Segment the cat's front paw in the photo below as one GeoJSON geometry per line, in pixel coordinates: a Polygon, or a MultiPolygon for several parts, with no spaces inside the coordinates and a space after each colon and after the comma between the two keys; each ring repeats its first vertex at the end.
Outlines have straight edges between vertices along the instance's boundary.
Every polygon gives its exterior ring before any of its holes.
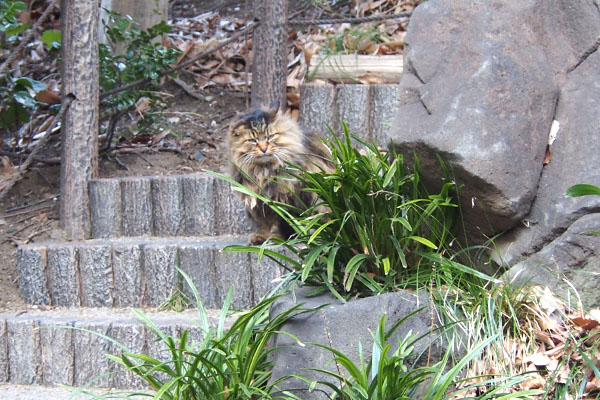
{"type": "Polygon", "coordinates": [[[268,238],[267,236],[261,233],[252,233],[250,236],[250,243],[253,245],[259,245],[265,242],[268,238]]]}

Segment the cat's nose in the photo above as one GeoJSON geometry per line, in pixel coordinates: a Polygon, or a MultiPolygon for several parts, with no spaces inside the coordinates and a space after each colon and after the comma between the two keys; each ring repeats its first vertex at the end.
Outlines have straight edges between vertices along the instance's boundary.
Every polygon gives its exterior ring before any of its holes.
{"type": "Polygon", "coordinates": [[[267,151],[267,144],[265,143],[258,143],[258,146],[260,150],[264,153],[268,152],[267,151]]]}

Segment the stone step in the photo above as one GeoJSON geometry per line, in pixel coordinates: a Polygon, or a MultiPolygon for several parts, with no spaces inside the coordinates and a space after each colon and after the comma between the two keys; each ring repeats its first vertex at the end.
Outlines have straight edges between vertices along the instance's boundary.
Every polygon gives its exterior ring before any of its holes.
{"type": "Polygon", "coordinates": [[[206,173],[195,174],[94,179],[89,182],[91,218],[91,238],[104,238],[128,236],[200,236],[236,234],[244,234],[250,232],[251,224],[241,204],[234,195],[229,183],[206,173]]]}
{"type": "MultiPolygon", "coordinates": [[[[0,384],[7,383],[15,385],[66,385],[80,387],[90,384],[90,387],[119,389],[134,388],[144,389],[146,385],[141,379],[107,358],[106,354],[120,355],[123,350],[138,354],[142,353],[163,361],[170,361],[170,354],[163,341],[158,340],[156,333],[142,323],[131,309],[70,308],[47,310],[32,310],[16,315],[0,314],[0,384]]],[[[165,335],[179,338],[183,330],[189,330],[190,340],[198,341],[203,335],[199,325],[200,317],[198,311],[172,312],[160,312],[148,309],[143,312],[165,335]]],[[[217,326],[219,311],[208,309],[209,325],[217,326]]],[[[2,399],[12,398],[0,393],[2,399]]],[[[232,324],[230,317],[225,326],[232,324]]]]}
{"type": "MultiPolygon", "coordinates": [[[[52,400],[88,400],[101,398],[112,399],[118,399],[125,398],[120,395],[123,391],[114,390],[90,389],[84,392],[78,393],[78,389],[59,386],[47,387],[49,386],[29,385],[5,384],[0,384],[0,392],[2,399],[11,400],[39,400],[43,399],[52,400]]],[[[147,400],[152,397],[140,394],[126,397],[127,399],[138,400],[147,400]]]]}
{"type": "Polygon", "coordinates": [[[220,251],[224,246],[248,243],[247,237],[231,236],[201,237],[178,237],[162,238],[146,237],[90,240],[78,242],[43,243],[20,246],[17,253],[18,281],[21,296],[27,303],[40,305],[97,307],[158,306],[169,300],[179,288],[194,302],[194,295],[177,268],[188,274],[207,308],[221,308],[231,285],[236,288],[231,307],[237,309],[244,309],[256,304],[275,284],[282,272],[279,265],[265,256],[259,264],[255,255],[247,253],[224,253],[220,251]]]}
{"type": "Polygon", "coordinates": [[[351,133],[365,140],[373,140],[380,148],[387,148],[389,141],[388,135],[391,123],[397,112],[401,98],[401,91],[398,84],[375,84],[371,85],[359,84],[343,84],[337,85],[321,82],[305,83],[301,87],[300,124],[305,131],[315,132],[324,137],[331,137],[328,126],[340,137],[343,132],[342,127],[342,121],[346,122],[351,133]]]}

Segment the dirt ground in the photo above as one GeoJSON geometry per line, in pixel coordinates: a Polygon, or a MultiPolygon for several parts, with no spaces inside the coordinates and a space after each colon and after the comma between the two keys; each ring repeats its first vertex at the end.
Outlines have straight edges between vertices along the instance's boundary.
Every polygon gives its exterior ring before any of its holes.
{"type": "MultiPolygon", "coordinates": [[[[174,83],[167,83],[163,89],[171,97],[172,104],[161,113],[160,123],[164,130],[171,132],[163,140],[169,144],[156,151],[146,147],[135,153],[120,153],[113,157],[99,159],[99,177],[192,173],[205,169],[220,170],[226,165],[223,140],[228,124],[235,115],[246,110],[246,94],[242,92],[229,92],[220,88],[211,88],[202,93],[203,99],[199,100],[188,95],[174,83]]],[[[33,166],[0,203],[0,312],[17,312],[34,306],[26,304],[20,299],[18,291],[16,262],[17,246],[21,244],[62,240],[63,234],[59,227],[59,214],[60,169],[58,165],[38,165],[33,166]]],[[[171,16],[188,17],[198,15],[203,12],[218,10],[225,15],[243,13],[245,8],[236,8],[240,1],[186,1],[176,0],[171,3],[171,16]]],[[[59,154],[59,145],[56,138],[44,152],[51,154],[59,154]]],[[[127,126],[131,120],[126,116],[120,129],[135,129],[135,126],[127,126]]]]}

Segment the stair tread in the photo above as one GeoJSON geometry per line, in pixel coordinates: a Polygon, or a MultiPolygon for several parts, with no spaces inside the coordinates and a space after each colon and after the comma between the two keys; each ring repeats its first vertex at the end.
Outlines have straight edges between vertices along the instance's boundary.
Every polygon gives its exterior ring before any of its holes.
{"type": "MultiPolygon", "coordinates": [[[[74,394],[77,389],[71,389],[66,387],[54,386],[27,385],[11,384],[0,384],[0,391],[3,399],[18,400],[38,400],[42,399],[63,400],[80,400],[98,398],[91,395],[82,393],[74,394]]],[[[124,392],[121,390],[88,389],[88,391],[98,396],[104,396],[107,398],[112,398],[118,394],[124,392]]],[[[138,395],[140,396],[130,396],[129,399],[148,399],[148,396],[138,395]]]]}
{"type": "MultiPolygon", "coordinates": [[[[15,312],[0,312],[0,320],[38,320],[42,319],[46,320],[69,321],[90,321],[99,322],[106,321],[110,322],[119,321],[139,321],[133,310],[138,310],[152,320],[159,322],[170,320],[180,320],[184,321],[199,320],[200,315],[197,309],[188,309],[180,312],[174,311],[160,311],[155,307],[141,307],[137,308],[129,307],[31,307],[24,311],[22,310],[15,312]]],[[[210,323],[216,322],[220,315],[221,311],[214,309],[207,309],[206,313],[210,323]]]]}
{"type": "Polygon", "coordinates": [[[151,236],[128,236],[109,238],[100,238],[72,241],[57,241],[39,242],[21,245],[18,247],[21,249],[26,249],[44,247],[50,247],[92,245],[105,245],[120,244],[124,245],[131,244],[150,244],[154,243],[169,244],[189,244],[193,243],[211,245],[220,245],[249,244],[248,235],[217,235],[213,236],[209,235],[195,236],[151,236]]]}

